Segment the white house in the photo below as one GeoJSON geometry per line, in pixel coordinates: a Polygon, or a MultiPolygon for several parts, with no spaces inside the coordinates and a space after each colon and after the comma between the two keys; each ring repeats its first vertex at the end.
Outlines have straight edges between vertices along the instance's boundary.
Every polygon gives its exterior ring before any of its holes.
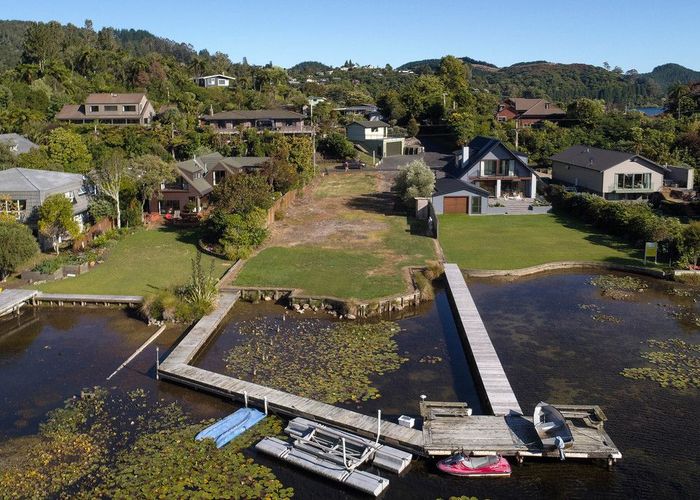
{"type": "Polygon", "coordinates": [[[620,200],[645,198],[652,193],[658,191],[664,184],[664,178],[671,175],[670,169],[637,154],[600,149],[582,145],[575,145],[551,157],[552,163],[552,180],[561,184],[573,186],[582,191],[592,192],[610,200],[620,200]]]}
{"type": "Polygon", "coordinates": [[[374,152],[381,157],[399,155],[403,154],[404,146],[404,138],[389,138],[388,133],[389,124],[378,120],[364,121],[355,121],[346,126],[346,137],[352,142],[361,146],[371,153],[374,152]]]}
{"type": "Polygon", "coordinates": [[[215,75],[200,76],[193,79],[193,81],[201,87],[209,88],[210,87],[229,87],[231,82],[236,79],[233,77],[227,76],[223,74],[213,74],[215,75]]]}

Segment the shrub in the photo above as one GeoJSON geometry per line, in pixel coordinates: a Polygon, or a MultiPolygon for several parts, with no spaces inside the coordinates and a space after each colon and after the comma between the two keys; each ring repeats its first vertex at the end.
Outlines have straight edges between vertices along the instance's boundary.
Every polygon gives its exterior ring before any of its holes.
{"type": "Polygon", "coordinates": [[[394,188],[404,203],[407,204],[411,203],[414,198],[419,197],[428,197],[432,195],[435,184],[435,177],[433,173],[423,160],[416,160],[400,168],[394,183],[394,188]]]}
{"type": "Polygon", "coordinates": [[[243,259],[248,257],[254,248],[263,243],[267,235],[267,229],[265,228],[266,212],[261,209],[256,209],[246,215],[234,214],[224,215],[223,217],[219,216],[219,220],[223,227],[223,233],[219,241],[223,247],[227,257],[231,260],[243,259]]]}
{"type": "Polygon", "coordinates": [[[11,272],[15,271],[17,267],[39,252],[38,243],[27,226],[14,222],[2,222],[0,225],[0,280],[4,281],[11,272]]]}

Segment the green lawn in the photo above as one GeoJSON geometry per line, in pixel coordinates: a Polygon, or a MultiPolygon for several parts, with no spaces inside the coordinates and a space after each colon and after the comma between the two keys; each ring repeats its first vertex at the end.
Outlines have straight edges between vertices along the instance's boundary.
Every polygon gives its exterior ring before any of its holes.
{"type": "Polygon", "coordinates": [[[424,266],[430,259],[435,259],[434,247],[431,238],[411,234],[404,217],[386,216],[384,220],[390,228],[372,236],[373,244],[369,247],[354,250],[351,244],[345,249],[311,245],[301,245],[290,247],[273,247],[267,248],[248,261],[234,282],[239,286],[261,286],[298,288],[311,295],[366,300],[407,292],[407,284],[402,269],[407,266],[424,266]]]}
{"type": "Polygon", "coordinates": [[[436,259],[433,241],[401,215],[387,215],[393,208],[393,199],[381,191],[379,174],[354,172],[330,175],[320,179],[309,199],[313,201],[313,211],[301,205],[297,210],[292,209],[282,224],[286,228],[282,235],[272,237],[267,247],[247,262],[237,277],[235,284],[241,286],[296,288],[312,295],[364,300],[377,298],[406,292],[409,288],[404,269],[409,266],[425,266],[428,261],[436,259]]]}
{"type": "Polygon", "coordinates": [[[470,217],[457,214],[439,215],[439,238],[447,261],[456,263],[464,269],[516,269],[555,261],[601,261],[642,266],[642,250],[632,248],[614,237],[600,233],[576,220],[553,215],[505,215],[470,217]]]}
{"type": "MultiPolygon", "coordinates": [[[[83,275],[37,286],[40,290],[51,293],[122,294],[145,295],[161,289],[185,283],[189,278],[191,271],[191,260],[197,253],[197,234],[195,230],[162,228],[153,230],[142,230],[127,236],[108,251],[103,264],[99,264],[83,275]]],[[[210,261],[214,261],[215,274],[218,278],[227,270],[230,262],[204,255],[203,260],[208,270],[210,261]]]]}

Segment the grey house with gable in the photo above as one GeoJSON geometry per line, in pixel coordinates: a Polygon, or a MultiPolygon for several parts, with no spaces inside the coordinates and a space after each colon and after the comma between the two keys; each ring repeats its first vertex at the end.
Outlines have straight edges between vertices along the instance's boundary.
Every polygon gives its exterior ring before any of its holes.
{"type": "Polygon", "coordinates": [[[0,212],[12,215],[18,220],[32,225],[36,222],[37,210],[49,196],[59,194],[72,201],[74,218],[82,230],[83,225],[87,218],[89,195],[88,189],[84,177],[80,174],[20,168],[12,168],[0,172],[0,212]]]}
{"type": "Polygon", "coordinates": [[[661,188],[666,178],[692,188],[693,182],[692,169],[683,169],[663,166],[638,154],[601,149],[583,145],[575,145],[551,157],[552,163],[552,178],[554,182],[574,187],[578,190],[597,194],[609,200],[620,200],[646,198],[661,188]]]}
{"type": "Polygon", "coordinates": [[[23,136],[15,133],[9,133],[7,134],[0,134],[0,144],[7,146],[11,153],[15,156],[21,154],[26,153],[34,149],[38,149],[39,146],[23,136]]]}
{"type": "Polygon", "coordinates": [[[496,138],[477,136],[465,146],[456,154],[455,163],[449,174],[455,177],[487,191],[491,197],[500,198],[521,198],[528,199],[535,198],[538,177],[528,165],[528,159],[524,154],[512,151],[496,138]]]}

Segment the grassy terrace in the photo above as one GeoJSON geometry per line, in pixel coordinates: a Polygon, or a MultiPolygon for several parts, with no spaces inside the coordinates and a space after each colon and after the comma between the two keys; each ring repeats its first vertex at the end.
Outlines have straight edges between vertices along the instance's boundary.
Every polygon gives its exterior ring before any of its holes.
{"type": "Polygon", "coordinates": [[[462,269],[516,269],[556,261],[602,261],[633,265],[643,265],[643,250],[633,248],[611,236],[600,233],[578,221],[553,215],[506,215],[471,217],[455,214],[439,216],[439,238],[447,261],[457,263],[462,269]]]}
{"type": "Polygon", "coordinates": [[[242,286],[264,286],[298,288],[309,294],[344,298],[369,299],[401,293],[408,289],[405,267],[422,265],[435,257],[433,242],[430,238],[413,234],[404,215],[388,215],[393,205],[393,197],[386,192],[388,184],[380,174],[352,172],[334,174],[320,179],[312,194],[292,206],[283,220],[275,223],[270,240],[262,251],[246,263],[235,283],[242,286]]]}
{"type": "MultiPolygon", "coordinates": [[[[40,290],[51,293],[122,294],[142,295],[151,293],[163,288],[183,284],[188,280],[191,273],[191,260],[197,252],[197,234],[194,230],[184,229],[159,228],[159,229],[138,231],[117,242],[115,246],[109,250],[104,263],[96,266],[88,273],[80,276],[37,286],[40,290]]],[[[202,260],[208,268],[210,260],[214,261],[216,276],[222,275],[228,267],[228,262],[205,255],[202,260]]]]}

